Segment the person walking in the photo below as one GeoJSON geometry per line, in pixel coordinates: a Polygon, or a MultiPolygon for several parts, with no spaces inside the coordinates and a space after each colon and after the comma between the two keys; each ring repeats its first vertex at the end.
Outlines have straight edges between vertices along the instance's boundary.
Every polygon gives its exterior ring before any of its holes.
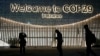
{"type": "Polygon", "coordinates": [[[95,56],[97,56],[93,51],[91,48],[91,45],[96,42],[96,39],[94,35],[90,30],[88,27],[87,23],[85,26],[84,24],[85,34],[86,46],[86,56],[89,56],[90,54],[90,53],[94,55],[95,56]]]}
{"type": "Polygon", "coordinates": [[[56,34],[57,32],[57,37],[54,39],[57,39],[57,49],[59,53],[59,56],[63,56],[62,45],[62,43],[63,41],[61,32],[59,30],[55,30],[56,34]]]}
{"type": "Polygon", "coordinates": [[[25,41],[26,34],[24,32],[20,32],[22,33],[19,33],[19,38],[20,42],[19,40],[20,46],[20,54],[25,54],[25,52],[26,40],[25,41]]]}

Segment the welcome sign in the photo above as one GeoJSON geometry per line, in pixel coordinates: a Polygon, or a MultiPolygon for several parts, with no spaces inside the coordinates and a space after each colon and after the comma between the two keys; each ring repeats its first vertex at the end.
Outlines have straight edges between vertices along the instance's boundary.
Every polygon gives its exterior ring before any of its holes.
{"type": "Polygon", "coordinates": [[[58,0],[49,0],[51,1],[47,0],[20,0],[22,1],[18,0],[15,1],[9,0],[10,1],[2,0],[0,2],[1,6],[0,4],[0,15],[1,17],[5,17],[15,21],[20,21],[20,22],[33,24],[40,25],[56,25],[69,24],[75,22],[81,21],[85,19],[93,16],[99,13],[100,13],[99,9],[100,11],[99,3],[100,1],[98,0],[74,0],[75,1],[71,0],[60,0],[62,1],[58,0]]]}
{"type": "Polygon", "coordinates": [[[26,4],[22,5],[14,3],[12,3],[11,2],[10,7],[11,12],[15,12],[18,13],[16,12],[30,13],[42,13],[41,17],[42,15],[42,18],[63,18],[63,15],[59,13],[63,13],[61,12],[66,13],[80,13],[78,12],[83,13],[93,13],[93,6],[91,5],[78,5],[74,4],[70,5],[66,4],[61,7],[61,6],[54,5],[50,6],[45,6],[39,5],[41,6],[33,5],[28,5],[26,4]],[[50,14],[52,12],[55,14],[50,14]]]}

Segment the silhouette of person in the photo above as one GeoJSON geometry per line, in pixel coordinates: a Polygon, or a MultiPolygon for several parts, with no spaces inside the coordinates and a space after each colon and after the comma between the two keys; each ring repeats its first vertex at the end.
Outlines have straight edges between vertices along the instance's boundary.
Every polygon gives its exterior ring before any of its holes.
{"type": "Polygon", "coordinates": [[[25,54],[25,52],[26,40],[25,41],[26,34],[24,32],[20,32],[22,33],[19,33],[19,38],[20,42],[19,40],[20,46],[20,54],[25,54]]]}
{"type": "Polygon", "coordinates": [[[91,37],[92,32],[89,30],[87,23],[85,26],[84,24],[85,34],[86,46],[86,56],[89,56],[90,54],[90,53],[94,55],[94,56],[98,56],[92,51],[91,46],[92,44],[91,39],[92,35],[91,37]]]}
{"type": "Polygon", "coordinates": [[[62,45],[63,39],[62,38],[62,34],[58,31],[60,30],[55,30],[56,34],[57,32],[57,37],[54,39],[57,39],[57,49],[59,53],[59,56],[63,56],[62,45]]]}

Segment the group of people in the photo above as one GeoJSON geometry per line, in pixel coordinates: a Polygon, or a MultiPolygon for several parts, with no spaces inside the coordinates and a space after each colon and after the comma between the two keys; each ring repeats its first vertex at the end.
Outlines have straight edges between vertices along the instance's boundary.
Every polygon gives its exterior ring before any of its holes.
{"type": "MultiPolygon", "coordinates": [[[[85,26],[84,24],[85,33],[86,47],[86,56],[89,56],[91,52],[94,56],[98,56],[92,51],[91,46],[92,44],[96,42],[96,40],[95,36],[89,29],[87,23],[85,26]]],[[[63,40],[61,32],[57,29],[56,28],[55,33],[57,33],[57,37],[55,38],[57,41],[57,49],[59,53],[59,56],[63,56],[62,46],[63,40]]],[[[20,32],[22,33],[19,33],[19,37],[20,41],[19,40],[20,46],[20,53],[23,54],[25,53],[26,39],[25,41],[26,34],[24,32],[20,32]]]]}

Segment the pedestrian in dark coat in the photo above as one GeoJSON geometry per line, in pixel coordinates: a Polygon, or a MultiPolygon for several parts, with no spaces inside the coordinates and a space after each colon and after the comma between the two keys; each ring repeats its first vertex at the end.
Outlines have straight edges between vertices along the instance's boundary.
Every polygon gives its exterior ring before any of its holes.
{"type": "Polygon", "coordinates": [[[59,30],[55,30],[56,34],[57,32],[57,38],[56,36],[57,42],[57,49],[59,53],[59,56],[63,56],[62,46],[62,42],[63,42],[61,31],[60,33],[59,30]]]}
{"type": "Polygon", "coordinates": [[[85,26],[84,24],[85,34],[86,46],[86,56],[89,56],[90,54],[90,53],[94,55],[95,56],[97,56],[93,51],[91,48],[91,46],[93,43],[94,41],[95,43],[95,38],[93,34],[88,27],[87,23],[85,26]]]}
{"type": "Polygon", "coordinates": [[[19,34],[19,38],[20,42],[19,40],[20,46],[20,53],[22,54],[26,53],[25,52],[26,40],[25,41],[26,34],[22,32],[20,33],[19,34]]]}

